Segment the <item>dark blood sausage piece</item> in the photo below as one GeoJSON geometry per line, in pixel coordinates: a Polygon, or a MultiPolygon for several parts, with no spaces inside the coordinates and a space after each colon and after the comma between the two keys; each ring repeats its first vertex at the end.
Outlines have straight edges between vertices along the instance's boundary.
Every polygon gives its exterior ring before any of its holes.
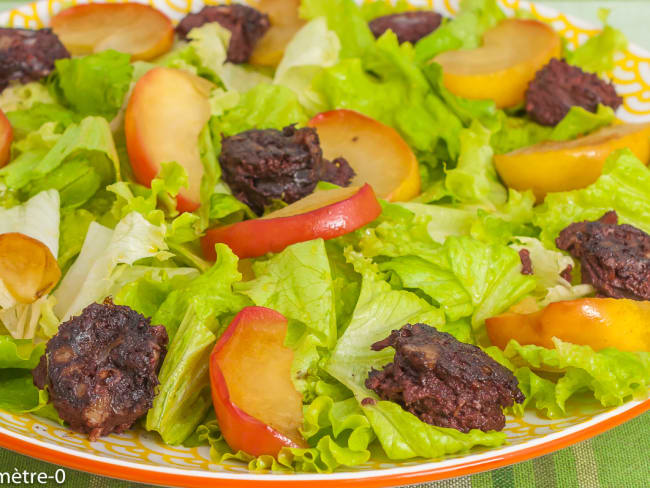
{"type": "Polygon", "coordinates": [[[181,39],[186,39],[189,32],[194,28],[199,27],[207,23],[216,22],[231,32],[231,37],[228,52],[227,60],[233,63],[244,63],[248,61],[256,44],[270,27],[270,21],[267,15],[249,6],[234,3],[229,5],[207,6],[197,13],[191,13],[184,17],[176,27],[176,31],[181,39]]]}
{"type": "Polygon", "coordinates": [[[323,158],[317,131],[312,128],[297,129],[292,125],[286,127],[281,131],[273,129],[257,130],[249,130],[233,136],[222,138],[222,150],[219,158],[223,178],[232,190],[234,196],[251,207],[256,214],[261,215],[265,206],[270,204],[273,199],[280,199],[287,203],[292,203],[312,193],[319,181],[328,181],[341,186],[348,186],[355,173],[344,158],[338,158],[331,162],[323,158]]]}
{"type": "Polygon", "coordinates": [[[563,60],[553,59],[538,72],[526,91],[526,110],[533,120],[543,125],[550,126],[557,125],[569,111],[572,106],[579,106],[591,112],[596,112],[598,105],[602,104],[617,109],[622,103],[622,98],[618,96],[613,85],[601,79],[595,74],[583,72],[579,67],[569,65],[563,60]]]}
{"type": "Polygon", "coordinates": [[[365,383],[366,387],[375,391],[381,399],[395,402],[425,422],[436,426],[453,428],[465,433],[476,428],[484,431],[504,429],[505,424],[504,407],[523,402],[525,398],[518,386],[518,380],[510,371],[493,360],[478,347],[460,342],[449,334],[440,332],[425,324],[407,324],[399,330],[394,330],[387,338],[372,345],[373,351],[391,347],[395,349],[394,362],[389,364],[381,371],[372,369],[365,383]]]}
{"type": "Polygon", "coordinates": [[[581,262],[582,282],[593,285],[601,296],[642,300],[650,300],[650,235],[639,229],[630,225],[617,225],[618,217],[615,211],[609,211],[596,222],[585,221],[571,224],[561,232],[556,240],[557,248],[567,251],[581,262]]]}
{"type": "Polygon", "coordinates": [[[0,91],[7,87],[10,82],[16,80],[22,83],[26,83],[39,80],[53,72],[55,60],[70,57],[69,53],[51,29],[44,29],[36,30],[13,28],[0,28],[0,91]]]}
{"type": "Polygon", "coordinates": [[[519,254],[520,260],[522,264],[521,274],[528,275],[532,275],[533,271],[532,262],[530,256],[530,252],[526,249],[520,249],[519,254]]]}
{"type": "Polygon", "coordinates": [[[370,29],[375,37],[378,38],[388,29],[392,30],[397,36],[399,43],[408,42],[415,43],[435,30],[440,26],[442,20],[442,16],[436,12],[428,11],[411,11],[407,12],[379,17],[369,22],[370,29]]]}
{"type": "Polygon", "coordinates": [[[129,429],[137,419],[151,408],[158,380],[157,375],[165,355],[168,339],[164,326],[151,326],[149,319],[125,306],[117,306],[108,300],[101,304],[93,304],[84,309],[81,314],[62,324],[57,333],[47,342],[46,350],[33,374],[35,384],[40,390],[47,387],[50,400],[61,418],[67,422],[73,430],[89,434],[91,441],[114,432],[119,433],[129,429]]]}

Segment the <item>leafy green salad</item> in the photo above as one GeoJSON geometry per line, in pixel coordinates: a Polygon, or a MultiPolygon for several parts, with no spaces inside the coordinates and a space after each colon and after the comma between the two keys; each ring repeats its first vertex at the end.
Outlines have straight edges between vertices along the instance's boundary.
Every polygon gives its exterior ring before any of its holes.
{"type": "MultiPolygon", "coordinates": [[[[394,350],[372,351],[371,346],[407,324],[423,323],[476,346],[513,373],[526,400],[506,410],[508,415],[521,416],[526,410],[548,418],[568,417],[575,397],[588,398],[605,408],[647,396],[650,379],[650,352],[597,348],[553,338],[553,348],[511,340],[504,349],[490,343],[485,321],[525,305],[537,311],[552,303],[595,296],[594,287],[580,280],[580,263],[555,245],[560,232],[574,222],[594,221],[613,209],[621,222],[650,234],[650,170],[627,148],[611,153],[596,181],[580,189],[549,193],[542,201],[531,192],[508,188],[498,176],[493,157],[546,141],[567,142],[616,123],[613,109],[602,104],[594,113],[575,105],[555,127],[541,125],[526,115],[523,106],[500,108],[491,100],[473,100],[456,95],[445,85],[441,65],[429,60],[446,51],[480,47],[484,33],[507,18],[494,0],[463,0],[457,15],[414,44],[399,41],[390,29],[376,39],[367,24],[370,20],[410,9],[406,3],[366,2],[361,7],[351,0],[303,0],[299,10],[305,25],[290,40],[276,68],[227,62],[230,32],[216,22],[198,27],[159,58],[141,62],[115,50],[56,60],[54,72],[40,81],[10,84],[0,95],[0,106],[13,128],[10,162],[0,169],[0,232],[24,234],[42,242],[55,257],[62,276],[50,292],[29,303],[16,299],[3,280],[0,289],[0,408],[13,413],[31,413],[63,424],[46,391],[35,387],[31,374],[60,325],[107,296],[165,327],[169,340],[152,406],[134,427],[157,433],[164,444],[189,446],[208,445],[214,462],[237,458],[254,470],[330,472],[376,460],[434,459],[480,446],[495,447],[506,443],[506,433],[473,429],[467,433],[426,423],[397,403],[379,398],[365,383],[369,371],[391,364],[394,350]],[[200,245],[207,230],[258,218],[223,179],[220,158],[223,138],[255,129],[303,128],[317,114],[337,109],[355,110],[396,130],[418,159],[420,193],[405,203],[380,199],[381,214],[370,223],[337,238],[304,240],[259,257],[241,259],[225,244],[216,242],[216,262],[209,261],[200,245]],[[276,456],[234,452],[222,435],[213,407],[209,363],[214,345],[237,314],[247,306],[267,307],[281,313],[289,321],[284,345],[292,350],[291,381],[302,398],[304,447],[283,447],[276,456]],[[165,161],[148,186],[137,183],[127,147],[124,112],[136,83],[160,65],[210,80],[209,119],[192,145],[197,148],[203,170],[196,211],[179,212],[176,204],[193,177],[179,161],[165,161]],[[521,249],[525,249],[533,271],[523,274],[521,249]]],[[[571,65],[601,75],[613,70],[615,55],[627,47],[623,34],[608,26],[575,50],[563,45],[563,58],[571,65]]],[[[337,185],[320,181],[315,191],[335,190],[337,185]]],[[[265,214],[287,206],[275,199],[265,214]]]]}

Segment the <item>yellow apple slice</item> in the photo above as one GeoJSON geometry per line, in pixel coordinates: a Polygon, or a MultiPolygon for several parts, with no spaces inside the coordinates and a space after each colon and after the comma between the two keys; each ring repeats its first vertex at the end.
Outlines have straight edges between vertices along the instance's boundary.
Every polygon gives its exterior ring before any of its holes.
{"type": "Polygon", "coordinates": [[[263,66],[277,66],[282,58],[287,45],[298,31],[304,26],[305,21],[299,18],[299,14],[300,0],[259,0],[250,2],[252,6],[269,16],[271,26],[267,32],[257,44],[250,59],[251,64],[263,66]]]}
{"type": "Polygon", "coordinates": [[[173,44],[174,32],[171,20],[160,11],[150,6],[134,3],[112,4],[91,3],[74,6],[62,11],[51,19],[51,27],[72,55],[85,55],[112,49],[132,55],[133,60],[147,60],[155,58],[168,51],[173,44]]]}
{"type": "Polygon", "coordinates": [[[61,273],[56,260],[47,246],[40,241],[20,233],[6,233],[0,235],[0,279],[9,292],[18,303],[29,304],[48,294],[60,279],[61,273]]]}
{"type": "Polygon", "coordinates": [[[355,111],[343,109],[320,113],[307,124],[317,130],[324,157],[331,160],[341,157],[345,158],[356,173],[350,185],[362,186],[365,182],[371,185],[378,197],[391,201],[407,201],[417,196],[420,190],[420,178],[418,162],[413,152],[405,141],[394,129],[355,111]]]}
{"type": "Polygon", "coordinates": [[[125,129],[127,148],[131,165],[138,182],[148,186],[158,173],[163,163],[176,162],[185,168],[188,176],[188,188],[182,188],[178,197],[178,210],[183,211],[192,211],[198,208],[200,200],[200,186],[203,170],[198,143],[199,134],[210,118],[209,94],[214,85],[206,80],[181,70],[159,67],[150,71],[136,83],[125,113],[125,129]]]}
{"type": "Polygon", "coordinates": [[[494,157],[495,166],[501,178],[508,187],[521,191],[533,190],[538,202],[542,201],[547,193],[573,190],[585,187],[597,180],[601,173],[606,159],[614,150],[628,147],[646,165],[650,158],[650,124],[620,124],[601,129],[587,136],[564,142],[544,142],[494,157]]]}
{"type": "Polygon", "coordinates": [[[561,55],[561,38],[549,25],[535,20],[513,19],[506,19],[484,34],[482,47],[474,49],[447,51],[435,57],[433,61],[440,64],[443,70],[443,83],[453,94],[471,99],[483,99],[494,100],[498,108],[511,107],[523,102],[526,89],[538,70],[548,63],[550,59],[561,55]]]}

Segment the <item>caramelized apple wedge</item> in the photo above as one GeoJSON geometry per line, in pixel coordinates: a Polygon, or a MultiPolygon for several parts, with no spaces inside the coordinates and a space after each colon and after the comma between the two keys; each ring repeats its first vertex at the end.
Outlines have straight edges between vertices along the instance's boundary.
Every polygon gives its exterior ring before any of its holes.
{"type": "Polygon", "coordinates": [[[420,176],[418,162],[413,152],[408,145],[394,129],[355,111],[342,109],[322,113],[315,116],[308,124],[317,130],[325,158],[332,160],[338,157],[344,157],[357,174],[350,184],[360,186],[366,183],[370,184],[379,197],[391,201],[407,201],[417,196],[420,190],[420,176]]]}
{"type": "Polygon", "coordinates": [[[73,6],[63,10],[51,19],[51,27],[72,55],[84,55],[112,49],[132,55],[132,60],[150,60],[167,52],[173,44],[174,32],[171,20],[160,11],[150,6],[136,3],[92,3],[73,6]]]}
{"type": "Polygon", "coordinates": [[[495,166],[501,178],[507,186],[520,191],[531,189],[534,193],[538,202],[542,201],[547,193],[573,190],[583,188],[596,181],[601,174],[607,157],[616,149],[629,148],[646,165],[650,159],[650,124],[619,124],[601,129],[587,136],[564,142],[544,142],[494,157],[495,166]]]}
{"type": "Polygon", "coordinates": [[[16,301],[23,304],[29,304],[48,294],[60,279],[61,273],[56,260],[47,246],[40,241],[20,233],[6,233],[0,235],[0,279],[7,290],[16,301]]]}
{"type": "Polygon", "coordinates": [[[511,339],[516,339],[521,345],[533,344],[548,348],[554,348],[553,337],[575,344],[588,345],[597,351],[611,346],[623,351],[650,351],[650,302],[608,298],[585,298],[576,300],[551,303],[541,310],[533,313],[506,313],[486,320],[486,327],[489,338],[493,344],[503,349],[511,339]]]}
{"type": "Polygon", "coordinates": [[[131,165],[138,182],[148,186],[158,173],[162,164],[168,162],[176,162],[185,168],[188,176],[188,188],[182,188],[179,194],[177,207],[181,211],[192,211],[198,208],[200,200],[200,183],[204,171],[199,152],[198,139],[201,131],[210,118],[209,95],[213,85],[207,80],[180,70],[158,67],[148,72],[136,83],[125,113],[125,129],[127,148],[131,165]]]}
{"type": "Polygon", "coordinates": [[[213,402],[222,435],[234,452],[241,450],[254,456],[269,455],[276,456],[282,447],[307,447],[299,431],[302,423],[302,397],[291,382],[291,366],[293,359],[293,350],[283,345],[287,330],[287,319],[276,311],[261,307],[247,307],[240,311],[215,345],[210,360],[210,373],[213,402]]]}
{"type": "Polygon", "coordinates": [[[372,188],[366,184],[362,188],[352,187],[330,190],[318,191],[290,205],[263,217],[209,230],[200,242],[206,259],[215,260],[215,243],[226,243],[240,259],[256,257],[272,252],[280,252],[289,245],[319,238],[330,239],[349,233],[367,224],[379,216],[381,208],[372,188]]]}
{"type": "Polygon", "coordinates": [[[0,110],[0,167],[4,166],[9,162],[11,154],[11,144],[13,140],[13,130],[11,124],[2,110],[0,110]]]}
{"type": "Polygon", "coordinates": [[[262,66],[277,66],[284,55],[284,51],[287,45],[298,31],[305,25],[305,21],[299,18],[300,0],[257,0],[249,3],[254,7],[260,11],[269,15],[271,26],[267,32],[257,44],[250,59],[250,63],[262,66]]]}
{"type": "Polygon", "coordinates": [[[552,58],[561,56],[561,38],[549,25],[535,20],[513,19],[505,19],[484,34],[482,47],[474,49],[447,51],[435,57],[433,61],[440,64],[443,70],[443,83],[452,93],[466,98],[494,100],[498,108],[511,107],[523,102],[526,89],[538,70],[542,68],[552,58]]]}

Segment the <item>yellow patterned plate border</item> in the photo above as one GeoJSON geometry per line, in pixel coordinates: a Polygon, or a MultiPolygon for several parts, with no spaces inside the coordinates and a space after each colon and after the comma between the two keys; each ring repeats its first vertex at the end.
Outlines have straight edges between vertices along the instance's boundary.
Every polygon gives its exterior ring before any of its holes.
{"type": "MultiPolygon", "coordinates": [[[[600,433],[650,409],[650,400],[633,401],[614,409],[600,409],[588,404],[576,406],[569,417],[559,420],[544,419],[529,411],[522,419],[509,417],[505,430],[509,444],[498,449],[480,449],[435,460],[421,460],[402,463],[369,462],[362,466],[326,475],[304,474],[250,473],[245,466],[233,460],[218,464],[211,461],[207,447],[183,448],[164,445],[156,435],[142,430],[135,430],[90,442],[87,437],[32,415],[16,415],[0,410],[0,446],[62,465],[99,474],[144,482],[178,486],[236,486],[256,487],[263,481],[265,485],[294,486],[338,486],[351,483],[358,487],[391,486],[469,474],[509,464],[550,452],[600,433]]],[[[616,67],[610,77],[624,98],[624,104],[616,113],[621,120],[632,122],[650,121],[650,52],[632,44],[628,51],[616,59],[616,67]]],[[[518,0],[499,0],[506,10],[526,9],[539,19],[552,24],[571,45],[576,46],[598,31],[594,26],[546,6],[518,0]]],[[[92,3],[92,0],[42,0],[1,14],[0,25],[35,28],[45,27],[50,17],[65,7],[80,3],[92,3]]],[[[137,0],[157,7],[177,22],[188,12],[200,9],[203,4],[224,3],[219,1],[171,0],[137,0]]],[[[446,15],[453,15],[458,7],[458,0],[411,0],[414,7],[435,9],[446,15]]],[[[127,0],[107,0],[119,3],[127,0]]]]}

